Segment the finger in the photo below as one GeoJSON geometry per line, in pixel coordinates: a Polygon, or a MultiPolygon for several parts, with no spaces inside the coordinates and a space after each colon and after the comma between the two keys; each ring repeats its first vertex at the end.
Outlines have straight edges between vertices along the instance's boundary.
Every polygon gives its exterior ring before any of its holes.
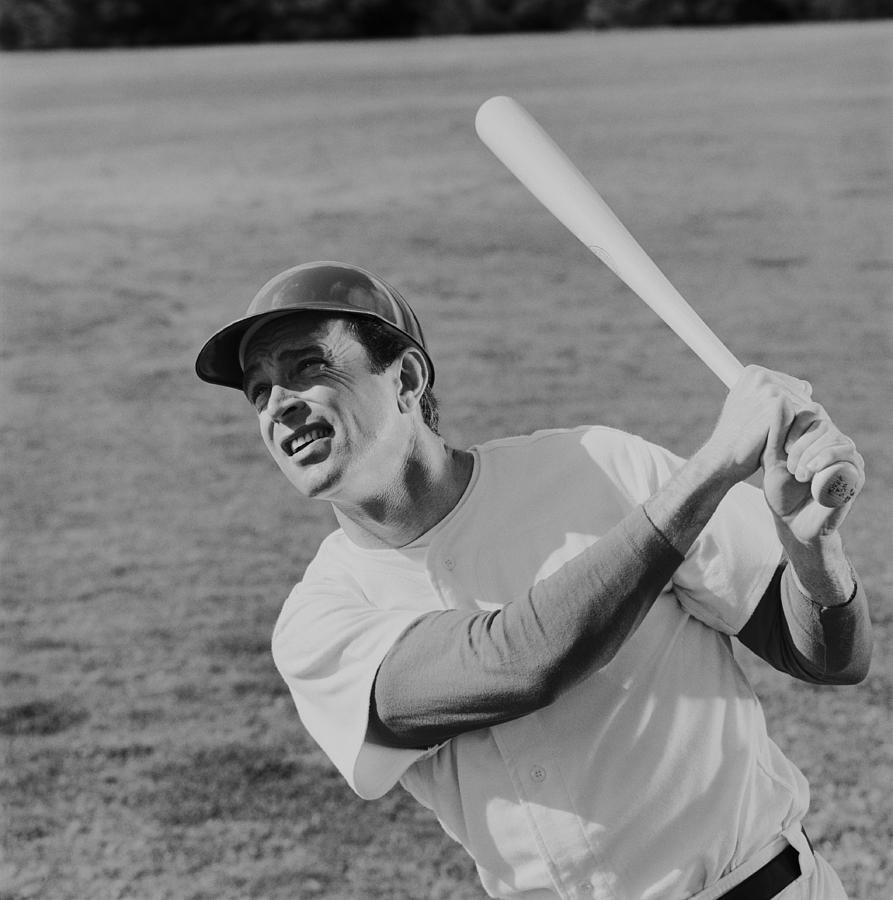
{"type": "Polygon", "coordinates": [[[841,432],[820,405],[812,404],[799,412],[789,430],[786,441],[787,469],[800,481],[808,481],[818,471],[835,462],[849,462],[858,467],[861,463],[861,458],[852,440],[841,432]]]}
{"type": "Polygon", "coordinates": [[[823,439],[808,446],[801,455],[794,473],[795,478],[799,481],[805,482],[811,480],[815,474],[831,466],[841,462],[846,462],[852,464],[860,474],[860,487],[864,477],[864,460],[849,437],[835,430],[825,435],[823,439]]]}
{"type": "Polygon", "coordinates": [[[779,466],[787,466],[788,455],[786,449],[787,436],[797,419],[798,413],[797,405],[789,398],[777,398],[771,409],[766,443],[763,455],[763,469],[779,466]]]}
{"type": "Polygon", "coordinates": [[[785,445],[785,452],[789,454],[795,451],[798,442],[814,440],[816,429],[823,427],[831,421],[823,407],[815,403],[798,405],[797,412],[786,436],[785,445]]]}
{"type": "Polygon", "coordinates": [[[745,372],[748,381],[760,385],[773,385],[790,393],[793,397],[801,399],[811,399],[813,389],[810,382],[785,373],[754,365],[746,366],[745,372]]]}
{"type": "Polygon", "coordinates": [[[817,443],[827,439],[827,435],[837,431],[824,409],[819,404],[808,404],[800,406],[785,437],[784,452],[786,456],[786,463],[791,475],[795,473],[799,466],[803,455],[810,447],[814,447],[817,443]]]}

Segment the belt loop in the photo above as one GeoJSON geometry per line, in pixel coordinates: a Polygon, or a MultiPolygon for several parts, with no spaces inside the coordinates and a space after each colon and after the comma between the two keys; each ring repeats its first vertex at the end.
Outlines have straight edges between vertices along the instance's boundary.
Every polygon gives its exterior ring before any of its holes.
{"type": "Polygon", "coordinates": [[[794,849],[798,851],[801,877],[810,878],[815,869],[815,861],[811,844],[802,826],[798,823],[783,832],[783,836],[794,849]]]}

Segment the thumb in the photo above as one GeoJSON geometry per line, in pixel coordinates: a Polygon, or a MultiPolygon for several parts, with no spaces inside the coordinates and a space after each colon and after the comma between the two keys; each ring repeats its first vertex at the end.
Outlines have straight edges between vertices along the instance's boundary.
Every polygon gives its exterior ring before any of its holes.
{"type": "Polygon", "coordinates": [[[769,423],[766,439],[761,456],[761,463],[765,474],[769,474],[780,467],[787,471],[787,452],[786,447],[789,432],[797,417],[796,411],[789,402],[776,404],[773,416],[769,423]]]}

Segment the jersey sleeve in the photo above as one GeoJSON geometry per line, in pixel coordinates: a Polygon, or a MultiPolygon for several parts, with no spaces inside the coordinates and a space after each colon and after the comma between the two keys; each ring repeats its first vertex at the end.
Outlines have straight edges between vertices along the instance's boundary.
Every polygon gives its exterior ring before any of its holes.
{"type": "Polygon", "coordinates": [[[783,555],[772,517],[761,490],[749,484],[737,484],[726,496],[674,575],[673,584],[679,602],[690,614],[719,631],[729,634],[737,634],[749,619],[770,584],[783,555]]]}
{"type": "Polygon", "coordinates": [[[430,751],[389,748],[376,741],[369,727],[370,697],[377,669],[389,649],[408,626],[424,613],[418,609],[382,609],[372,606],[348,576],[321,575],[312,563],[303,579],[291,592],[276,623],[272,643],[274,661],[289,689],[303,725],[353,789],[363,799],[376,799],[391,789],[409,766],[430,751]]]}
{"type": "MultiPolygon", "coordinates": [[[[673,575],[672,586],[680,605],[693,616],[716,630],[736,635],[748,620],[771,582],[782,556],[782,547],[775,529],[773,517],[761,490],[747,483],[740,483],[729,491],[673,575]]],[[[623,481],[633,500],[641,504],[684,464],[683,458],[640,438],[633,438],[626,445],[631,468],[623,474],[623,481]]]]}

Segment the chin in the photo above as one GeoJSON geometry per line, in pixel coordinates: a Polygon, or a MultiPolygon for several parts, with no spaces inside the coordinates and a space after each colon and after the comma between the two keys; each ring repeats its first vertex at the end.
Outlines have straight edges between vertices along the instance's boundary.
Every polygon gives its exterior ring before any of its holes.
{"type": "Polygon", "coordinates": [[[335,472],[329,471],[315,471],[309,470],[297,471],[286,466],[281,466],[289,482],[299,494],[307,499],[327,499],[337,485],[339,480],[335,472]]]}

